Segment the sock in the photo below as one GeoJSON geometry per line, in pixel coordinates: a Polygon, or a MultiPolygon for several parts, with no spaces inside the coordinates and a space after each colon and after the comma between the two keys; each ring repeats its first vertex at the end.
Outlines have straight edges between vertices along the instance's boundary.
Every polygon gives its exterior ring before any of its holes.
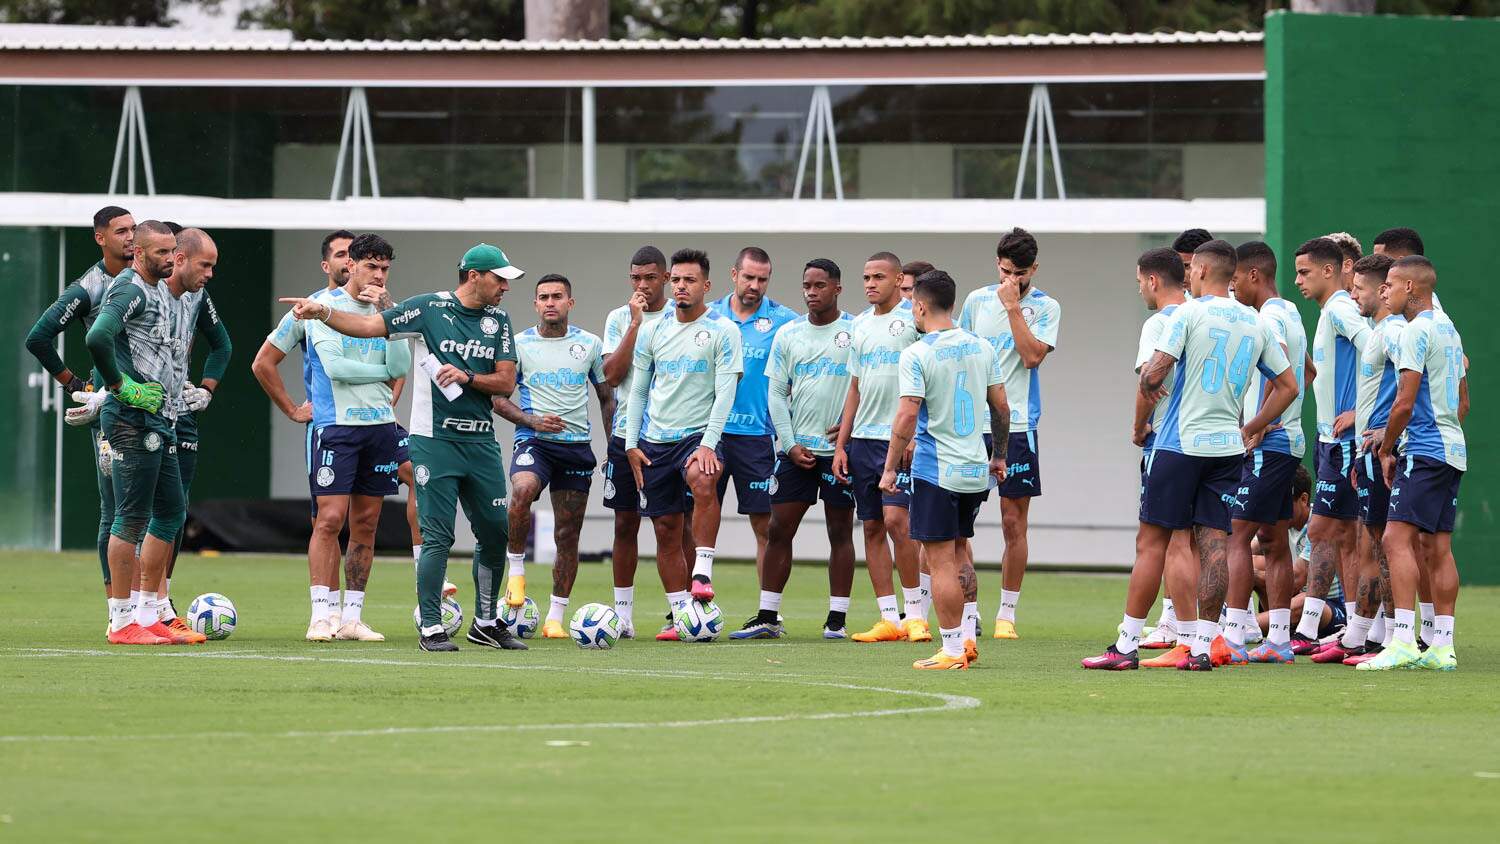
{"type": "Polygon", "coordinates": [[[158,595],[154,592],[142,591],[135,607],[134,616],[135,623],[143,627],[149,627],[159,622],[155,603],[158,595]]]}
{"type": "Polygon", "coordinates": [[[760,598],[759,609],[775,613],[779,611],[782,600],[782,593],[762,590],[760,593],[760,598]]]}
{"type": "Polygon", "coordinates": [[[155,603],[154,610],[158,620],[165,624],[175,619],[175,613],[173,612],[169,598],[166,593],[160,594],[155,603]]]}
{"type": "Polygon", "coordinates": [[[624,626],[633,627],[633,596],[634,587],[614,587],[614,607],[624,626]]]}
{"type": "Polygon", "coordinates": [[[1243,647],[1245,643],[1246,635],[1250,622],[1250,615],[1247,609],[1229,608],[1228,613],[1228,624],[1225,629],[1224,633],[1226,640],[1238,646],[1243,647]]]}
{"type": "Polygon", "coordinates": [[[942,642],[942,653],[952,658],[962,658],[964,654],[964,625],[957,628],[939,628],[942,642]]]}
{"type": "Polygon", "coordinates": [[[1273,644],[1289,644],[1291,631],[1290,626],[1290,608],[1269,610],[1268,628],[1266,639],[1273,644]]]}
{"type": "Polygon", "coordinates": [[[978,611],[977,602],[966,602],[963,606],[963,621],[961,625],[966,640],[978,641],[979,635],[980,616],[978,611]]]}
{"type": "Polygon", "coordinates": [[[414,561],[415,562],[419,561],[421,555],[422,547],[419,543],[418,545],[412,545],[412,553],[414,561]]]}
{"type": "Polygon", "coordinates": [[[923,595],[921,586],[909,589],[902,586],[903,601],[906,617],[910,619],[917,619],[925,621],[923,595]]]}
{"type": "Polygon", "coordinates": [[[326,586],[311,586],[310,591],[312,607],[312,621],[328,620],[331,614],[330,595],[330,588],[326,586]]]}
{"type": "Polygon", "coordinates": [[[1393,633],[1395,641],[1411,645],[1415,644],[1415,610],[1396,608],[1394,615],[1393,633]]]}
{"type": "Polygon", "coordinates": [[[1419,603],[1421,618],[1421,624],[1419,634],[1422,641],[1430,646],[1433,644],[1433,640],[1435,611],[1434,604],[1430,602],[1419,603]]]}
{"type": "Polygon", "coordinates": [[[1191,653],[1197,654],[1199,645],[1197,633],[1198,620],[1185,621],[1180,619],[1176,623],[1178,646],[1188,646],[1191,653]]]}
{"type": "Polygon", "coordinates": [[[525,552],[513,553],[507,552],[508,572],[508,576],[520,576],[524,577],[525,571],[525,552]]]}
{"type": "Polygon", "coordinates": [[[1174,628],[1176,621],[1175,608],[1173,600],[1168,597],[1164,597],[1162,610],[1158,620],[1158,627],[1174,628]]]}
{"type": "Polygon", "coordinates": [[[1356,614],[1349,616],[1340,644],[1347,649],[1357,648],[1364,644],[1373,620],[1356,614]]]}
{"type": "Polygon", "coordinates": [[[1344,603],[1346,624],[1348,619],[1352,619],[1355,614],[1356,601],[1345,601],[1344,603]]]}
{"type": "Polygon", "coordinates": [[[171,579],[169,576],[165,581],[165,591],[161,593],[163,598],[170,600],[171,588],[171,579]]]}
{"type": "Polygon", "coordinates": [[[919,617],[926,619],[930,617],[931,605],[931,577],[930,573],[919,573],[919,587],[922,599],[922,607],[919,617]]]}
{"type": "Polygon", "coordinates": [[[1454,616],[1450,615],[1433,615],[1434,627],[1433,637],[1428,643],[1430,647],[1452,646],[1454,642],[1454,616]]]}
{"type": "Polygon", "coordinates": [[[829,607],[831,612],[843,613],[847,614],[851,601],[850,597],[846,596],[830,596],[829,601],[829,607]]]}
{"type": "Polygon", "coordinates": [[[365,595],[365,591],[346,590],[343,593],[340,621],[342,625],[361,621],[362,611],[365,595]]]}
{"type": "Polygon", "coordinates": [[[1320,626],[1322,613],[1326,605],[1325,600],[1306,595],[1304,599],[1304,608],[1295,632],[1306,639],[1317,639],[1320,626]]]}
{"type": "Polygon", "coordinates": [[[1386,624],[1385,612],[1385,605],[1381,603],[1373,620],[1367,636],[1368,643],[1379,643],[1383,641],[1386,624]]]}
{"type": "Polygon", "coordinates": [[[701,576],[711,580],[715,553],[715,547],[695,547],[695,559],[692,574],[695,578],[701,576]]]}
{"type": "Polygon", "coordinates": [[[1115,648],[1117,652],[1127,655],[1136,652],[1145,620],[1144,618],[1134,618],[1125,614],[1119,629],[1115,648]]]}
{"type": "Polygon", "coordinates": [[[899,617],[898,604],[895,595],[877,596],[877,606],[882,619],[892,624],[899,624],[899,617]]]}
{"type": "Polygon", "coordinates": [[[142,598],[140,590],[136,589],[132,589],[130,593],[129,602],[129,608],[132,618],[132,623],[134,623],[134,616],[137,608],[140,604],[142,598]]]}
{"type": "Polygon", "coordinates": [[[546,619],[548,621],[556,621],[561,622],[563,616],[567,608],[569,601],[569,597],[560,597],[553,594],[550,598],[550,604],[546,619]]]}
{"type": "Polygon", "coordinates": [[[1014,623],[1020,594],[1020,590],[1012,591],[1002,589],[1000,603],[996,618],[1014,623]]]}
{"type": "MultiPolygon", "coordinates": [[[[429,627],[419,627],[419,635],[425,637],[433,636],[444,631],[443,625],[440,624],[429,627]]],[[[494,626],[494,620],[491,620],[487,623],[480,621],[475,621],[481,626],[494,626]]]]}
{"type": "Polygon", "coordinates": [[[1383,647],[1388,647],[1392,643],[1395,629],[1394,616],[1390,616],[1386,621],[1384,636],[1381,643],[1383,647]]]}
{"type": "Polygon", "coordinates": [[[677,615],[686,605],[689,599],[689,594],[687,591],[667,592],[666,597],[669,606],[669,610],[673,619],[675,619],[677,615]]]}
{"type": "Polygon", "coordinates": [[[1244,637],[1244,643],[1248,644],[1254,641],[1259,641],[1264,639],[1264,633],[1257,618],[1257,612],[1253,609],[1248,609],[1245,616],[1242,620],[1242,633],[1244,637]]]}
{"type": "Polygon", "coordinates": [[[124,599],[108,598],[107,602],[109,607],[111,632],[117,632],[133,623],[133,614],[129,598],[124,599]]]}
{"type": "Polygon", "coordinates": [[[1197,646],[1189,649],[1195,655],[1210,653],[1212,642],[1221,634],[1219,625],[1215,622],[1209,622],[1201,618],[1198,623],[1197,640],[1197,646]],[[1201,651],[1196,648],[1201,646],[1201,651]]]}

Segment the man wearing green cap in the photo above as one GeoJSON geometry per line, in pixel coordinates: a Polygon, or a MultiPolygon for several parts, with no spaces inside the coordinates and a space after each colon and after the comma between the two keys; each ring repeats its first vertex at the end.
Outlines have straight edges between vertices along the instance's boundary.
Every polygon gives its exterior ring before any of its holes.
{"type": "Polygon", "coordinates": [[[510,318],[498,304],[512,281],[525,275],[498,247],[482,243],[468,250],[460,263],[457,289],[415,296],[378,314],[364,315],[335,310],[319,300],[286,297],[297,319],[321,320],[336,332],[352,337],[416,338],[413,360],[426,374],[413,374],[410,444],[423,542],[417,584],[421,622],[419,645],[425,651],[457,651],[441,624],[440,597],[454,530],[456,505],[462,506],[476,537],[473,574],[476,591],[474,619],[467,636],[469,642],[499,649],[527,649],[496,618],[504,569],[508,530],[505,473],[491,418],[491,396],[509,396],[516,383],[516,360],[510,318]]]}

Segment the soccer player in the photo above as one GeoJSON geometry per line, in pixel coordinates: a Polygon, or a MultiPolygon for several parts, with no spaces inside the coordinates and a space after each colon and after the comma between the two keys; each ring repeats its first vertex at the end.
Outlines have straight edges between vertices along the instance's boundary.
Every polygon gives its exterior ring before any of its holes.
{"type": "Polygon", "coordinates": [[[908,454],[898,475],[897,493],[884,493],[879,486],[884,469],[884,461],[899,400],[899,364],[901,352],[919,338],[909,298],[901,291],[908,273],[923,261],[903,266],[891,252],[877,252],[864,263],[863,274],[864,296],[871,306],[854,319],[852,352],[849,358],[850,380],[830,469],[840,482],[852,483],[856,512],[863,525],[865,556],[881,619],[869,630],[851,637],[858,642],[931,641],[931,634],[926,619],[926,598],[930,575],[919,574],[918,546],[909,536],[910,479],[908,454]],[[905,618],[903,622],[896,600],[892,566],[900,572],[905,618]]]}
{"type": "Polygon", "coordinates": [[[602,418],[607,424],[615,414],[614,384],[605,378],[601,338],[568,324],[574,302],[570,280],[558,274],[546,274],[536,284],[533,303],[541,322],[516,336],[518,405],[505,397],[494,398],[496,413],[517,425],[510,472],[512,489],[509,506],[510,542],[507,557],[512,569],[525,563],[525,543],[531,524],[531,506],[550,485],[556,549],[550,605],[542,631],[543,638],[569,638],[562,623],[578,568],[578,543],[596,461],[591,446],[591,426],[588,414],[589,386],[598,398],[602,418]]]}
{"type": "Polygon", "coordinates": [[[417,587],[421,625],[419,647],[428,652],[458,651],[441,625],[440,600],[449,552],[453,544],[456,507],[461,505],[477,537],[472,570],[476,592],[474,619],[466,638],[471,643],[499,649],[526,650],[496,618],[507,539],[506,487],[502,456],[493,436],[492,397],[509,395],[515,387],[516,361],[510,318],[499,304],[510,282],[525,275],[497,246],[481,243],[467,250],[459,264],[458,288],[415,296],[377,314],[361,315],[337,310],[324,300],[287,298],[297,319],[319,319],[337,332],[353,337],[416,338],[415,360],[428,374],[414,379],[410,445],[417,491],[423,550],[418,569],[417,587]]]}
{"type": "Polygon", "coordinates": [[[917,260],[901,266],[900,289],[901,297],[907,301],[911,300],[915,279],[919,276],[934,269],[933,265],[927,261],[917,260]]]}
{"type": "Polygon", "coordinates": [[[1213,235],[1204,229],[1198,227],[1182,231],[1174,240],[1172,249],[1179,257],[1186,272],[1198,247],[1214,239],[1213,235]]]}
{"type": "Polygon", "coordinates": [[[801,286],[808,313],[779,329],[772,343],[767,368],[770,412],[780,450],[775,469],[769,541],[762,571],[759,612],[730,636],[734,639],[777,638],[784,632],[778,618],[783,592],[791,571],[794,538],[806,512],[819,498],[823,500],[830,551],[829,565],[830,607],[822,632],[825,639],[844,639],[854,570],[853,523],[855,501],[851,487],[835,475],[832,465],[835,444],[827,432],[838,429],[849,382],[849,365],[853,344],[853,319],[840,309],[841,270],[832,260],[816,257],[805,265],[801,286]]]}
{"type": "Polygon", "coordinates": [[[88,394],[89,385],[66,365],[56,350],[56,339],[71,325],[82,325],[85,334],[95,321],[104,303],[106,293],[114,278],[128,267],[133,259],[134,219],[126,209],[116,206],[106,206],[95,213],[92,220],[94,239],[101,252],[101,259],[66,287],[56,301],[43,312],[26,337],[25,346],[68,395],[83,402],[82,406],[68,409],[64,419],[72,426],[89,426],[95,455],[96,479],[100,502],[97,546],[107,601],[110,597],[111,576],[108,560],[109,538],[114,516],[113,489],[109,474],[110,455],[97,420],[100,408],[107,397],[100,384],[93,385],[99,391],[88,394]]]}
{"type": "Polygon", "coordinates": [[[1358,497],[1350,478],[1354,468],[1356,381],[1360,356],[1371,332],[1353,299],[1342,286],[1341,268],[1346,256],[1340,245],[1328,238],[1316,238],[1303,243],[1296,252],[1296,282],[1304,296],[1317,302],[1321,309],[1313,344],[1313,361],[1318,370],[1312,385],[1317,407],[1318,446],[1315,460],[1313,513],[1309,527],[1312,552],[1306,599],[1292,639],[1292,651],[1298,655],[1311,654],[1317,647],[1318,623],[1333,577],[1342,573],[1344,583],[1350,579],[1344,557],[1354,560],[1358,497]]]}
{"type": "Polygon", "coordinates": [[[1343,260],[1340,266],[1340,274],[1343,287],[1346,291],[1352,291],[1354,273],[1353,266],[1363,256],[1362,247],[1357,238],[1346,232],[1335,232],[1324,236],[1337,244],[1343,256],[1343,260]]]}
{"type": "MultiPolygon", "coordinates": [[[[622,620],[622,638],[634,638],[634,580],[638,562],[638,539],[640,523],[639,491],[625,453],[626,407],[634,375],[632,367],[637,339],[644,327],[675,311],[666,298],[665,287],[669,270],[666,258],[657,247],[646,245],[637,250],[630,260],[628,277],[632,293],[626,304],[611,311],[606,320],[603,338],[604,368],[606,380],[617,383],[612,424],[604,473],[604,505],[614,512],[615,525],[612,558],[615,609],[622,620]]],[[[678,639],[669,602],[666,623],[656,636],[657,640],[669,641],[678,639]]],[[[693,558],[695,551],[690,530],[684,530],[681,539],[683,559],[693,558]]],[[[511,582],[507,595],[509,601],[517,573],[513,564],[511,582]]]]}
{"type": "Polygon", "coordinates": [[[1297,395],[1296,379],[1277,340],[1256,312],[1226,296],[1238,262],[1233,246],[1218,239],[1199,246],[1190,268],[1194,299],[1178,306],[1141,375],[1140,389],[1147,402],[1137,401],[1135,440],[1143,442],[1152,401],[1172,372],[1173,383],[1170,401],[1147,462],[1137,545],[1163,549],[1172,531],[1193,528],[1199,554],[1198,565],[1170,562],[1165,575],[1174,601],[1179,635],[1190,641],[1189,655],[1176,666],[1181,670],[1204,671],[1213,669],[1210,648],[1220,647],[1217,617],[1227,589],[1227,534],[1230,528],[1230,505],[1242,471],[1246,449],[1257,446],[1268,425],[1280,418],[1297,395]],[[1272,385],[1257,414],[1241,427],[1243,407],[1252,369],[1259,367],[1272,385]]]}
{"type": "MultiPolygon", "coordinates": [[[[1163,579],[1167,555],[1187,556],[1179,565],[1192,565],[1191,533],[1185,530],[1174,531],[1165,545],[1148,544],[1144,540],[1154,535],[1143,522],[1138,532],[1137,551],[1127,590],[1125,611],[1116,642],[1099,655],[1082,660],[1083,668],[1097,670],[1132,670],[1138,667],[1143,625],[1163,579]]],[[[1185,301],[1185,273],[1179,256],[1173,249],[1159,248],[1142,253],[1135,268],[1138,292],[1148,309],[1154,312],[1142,326],[1135,366],[1136,373],[1150,361],[1171,317],[1185,301]]],[[[1153,399],[1138,392],[1136,413],[1142,413],[1141,403],[1150,404],[1145,411],[1149,417],[1140,446],[1144,449],[1141,461],[1142,491],[1145,484],[1146,468],[1157,431],[1162,425],[1174,385],[1164,380],[1162,393],[1153,399]]],[[[1179,650],[1160,657],[1162,667],[1176,664],[1184,653],[1179,650]]],[[[1184,639],[1183,646],[1188,648],[1191,643],[1184,639]]],[[[1168,632],[1175,635],[1175,625],[1168,632]]]]}
{"type": "Polygon", "coordinates": [[[1390,506],[1383,540],[1389,566],[1395,619],[1393,640],[1379,655],[1355,667],[1361,670],[1382,670],[1408,666],[1449,671],[1458,667],[1453,643],[1454,617],[1459,581],[1451,546],[1459,484],[1467,466],[1466,443],[1461,426],[1470,408],[1461,336],[1445,313],[1432,310],[1432,293],[1437,281],[1434,266],[1423,256],[1408,256],[1396,261],[1388,273],[1387,306],[1404,314],[1408,324],[1401,334],[1397,366],[1400,373],[1396,396],[1379,451],[1386,482],[1390,487],[1390,506]],[[1417,567],[1427,564],[1435,612],[1433,641],[1425,653],[1418,653],[1415,642],[1417,567]],[[1419,534],[1431,534],[1432,554],[1423,554],[1419,534]]]}
{"type": "MultiPolygon", "coordinates": [[[[1288,543],[1292,551],[1291,588],[1297,594],[1291,599],[1289,613],[1300,613],[1306,581],[1306,566],[1311,554],[1309,541],[1307,537],[1307,523],[1310,517],[1312,483],[1311,476],[1304,465],[1299,464],[1292,478],[1292,513],[1288,543]]],[[[1268,560],[1260,547],[1253,549],[1252,564],[1255,575],[1255,590],[1262,608],[1270,607],[1267,579],[1268,560]]],[[[1269,631],[1271,617],[1269,609],[1262,609],[1253,620],[1252,634],[1261,631],[1269,631]]]]}
{"type": "Polygon", "coordinates": [[[1312,661],[1320,663],[1344,662],[1367,653],[1366,639],[1383,603],[1389,600],[1385,558],[1382,543],[1389,505],[1389,492],[1379,468],[1371,443],[1378,441],[1385,428],[1396,392],[1399,339],[1406,322],[1403,316],[1389,313],[1380,296],[1394,259],[1379,253],[1361,258],[1354,266],[1355,280],[1352,293],[1361,315],[1372,322],[1371,334],[1361,351],[1356,393],[1355,431],[1360,439],[1356,457],[1355,474],[1362,530],[1358,531],[1356,551],[1359,561],[1359,579],[1354,585],[1355,611],[1348,615],[1343,636],[1311,654],[1312,661]]]}
{"type": "MultiPolygon", "coordinates": [[[[397,432],[391,382],[408,374],[412,356],[407,342],[345,336],[323,323],[314,321],[305,327],[307,341],[331,386],[332,407],[313,444],[314,471],[310,493],[317,499],[317,512],[309,548],[310,569],[337,568],[340,532],[347,518],[350,532],[344,563],[345,586],[339,628],[332,628],[330,602],[317,606],[306,636],[307,641],[349,640],[379,642],[385,638],[362,621],[364,597],[373,562],[374,541],[384,497],[398,492],[397,432]]],[[[379,310],[362,295],[369,288],[385,288],[394,255],[392,246],[377,234],[360,234],[348,247],[350,271],[345,285],[323,300],[334,311],[369,317],[378,316],[379,310]]]]}
{"type": "MultiPolygon", "coordinates": [[[[723,470],[717,477],[717,494],[721,502],[731,476],[735,483],[739,514],[748,516],[756,541],[758,570],[763,564],[767,547],[771,508],[770,480],[777,461],[768,404],[768,388],[765,374],[770,347],[777,330],[797,318],[798,314],[767,296],[773,268],[768,253],[758,247],[750,246],[741,249],[731,270],[732,292],[711,304],[710,310],[739,326],[745,370],[722,437],[723,470]]],[[[707,563],[711,572],[712,548],[708,547],[707,563]]],[[[703,561],[695,559],[695,572],[703,561]]]]}
{"type": "Polygon", "coordinates": [[[711,288],[708,256],[699,250],[683,249],[673,254],[669,266],[675,313],[652,323],[636,342],[633,366],[640,380],[633,380],[627,408],[626,454],[640,498],[642,515],[651,517],[657,540],[658,568],[675,616],[685,609],[689,598],[704,602],[713,600],[711,570],[720,514],[716,483],[722,465],[717,449],[732,406],[743,365],[739,331],[733,322],[711,311],[703,299],[711,288]],[[693,497],[691,534],[697,546],[690,583],[687,562],[681,552],[689,494],[693,497]]]}
{"type": "Polygon", "coordinates": [[[977,632],[964,607],[978,599],[972,561],[959,543],[974,535],[974,523],[991,483],[998,483],[1004,476],[1011,418],[1000,362],[993,345],[954,324],[952,315],[957,289],[949,274],[935,269],[918,277],[912,294],[913,317],[924,336],[900,353],[900,398],[880,487],[891,495],[898,491],[898,474],[909,442],[917,442],[911,465],[911,538],[920,542],[932,577],[933,603],[938,615],[942,649],[932,657],[914,662],[913,667],[920,670],[964,670],[977,660],[977,632]],[[979,425],[981,419],[978,392],[987,406],[993,448],[987,450],[979,425]]]}
{"type": "Polygon", "coordinates": [[[111,447],[115,510],[108,553],[111,572],[110,643],[150,645],[200,643],[206,639],[199,633],[173,631],[161,623],[156,586],[161,581],[185,512],[173,426],[180,405],[174,400],[182,391],[187,371],[188,308],[169,290],[166,279],[174,269],[176,239],[165,224],[151,219],[137,224],[133,237],[134,261],[118,275],[85,341],[101,380],[111,393],[101,409],[101,428],[111,447]],[[138,579],[132,576],[140,546],[138,579]]]}
{"type": "MultiPolygon", "coordinates": [[[[1301,407],[1305,389],[1306,334],[1295,305],[1279,297],[1276,286],[1276,256],[1269,246],[1261,241],[1251,241],[1238,246],[1232,295],[1239,303],[1256,310],[1290,364],[1298,393],[1259,444],[1247,454],[1231,510],[1232,525],[1227,554],[1229,580],[1226,636],[1230,664],[1244,664],[1249,661],[1285,663],[1292,662],[1290,618],[1292,550],[1288,542],[1293,504],[1293,478],[1305,452],[1305,437],[1302,432],[1301,407]],[[1248,607],[1254,584],[1251,542],[1259,532],[1265,539],[1267,597],[1272,620],[1267,638],[1252,654],[1246,650],[1246,640],[1252,620],[1248,607]]],[[[1252,374],[1243,413],[1246,423],[1258,413],[1268,395],[1265,378],[1258,372],[1252,374]]]]}
{"type": "Polygon", "coordinates": [[[1032,284],[1038,269],[1038,247],[1033,235],[1017,227],[999,239],[996,261],[1000,282],[970,293],[957,320],[960,327],[987,340],[996,349],[1005,378],[1011,417],[1009,427],[1011,441],[1005,450],[1010,461],[1004,481],[999,488],[1003,532],[1006,544],[1002,565],[1002,592],[994,630],[994,639],[1017,639],[1016,612],[1028,557],[1027,533],[1031,498],[1042,494],[1036,429],[1042,412],[1038,367],[1056,347],[1062,309],[1057,301],[1032,284]]]}

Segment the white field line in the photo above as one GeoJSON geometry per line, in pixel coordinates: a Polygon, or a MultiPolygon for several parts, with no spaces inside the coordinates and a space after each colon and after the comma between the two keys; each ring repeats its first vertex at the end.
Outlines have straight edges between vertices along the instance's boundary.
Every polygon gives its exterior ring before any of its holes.
{"type": "MultiPolygon", "coordinates": [[[[168,652],[140,656],[179,656],[197,659],[256,660],[280,662],[309,662],[425,668],[459,668],[512,671],[540,671],[691,680],[745,680],[886,694],[937,701],[927,706],[813,713],[794,713],[709,719],[528,724],[442,725],[318,731],[300,730],[278,732],[218,731],[172,734],[104,735],[0,735],[0,743],[78,742],[200,739],[204,738],[301,739],[476,733],[502,733],[575,730],[672,729],[748,724],[836,720],[936,713],[977,708],[981,702],[972,696],[800,678],[816,675],[762,674],[573,666],[513,665],[494,663],[452,663],[371,658],[267,655],[250,652],[168,652]]],[[[119,651],[36,648],[15,650],[26,656],[127,657],[119,651]]]]}

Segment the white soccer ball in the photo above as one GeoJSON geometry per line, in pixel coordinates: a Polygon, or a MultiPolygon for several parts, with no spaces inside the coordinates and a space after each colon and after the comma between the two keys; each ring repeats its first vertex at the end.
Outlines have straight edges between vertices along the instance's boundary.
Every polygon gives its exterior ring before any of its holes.
{"type": "Polygon", "coordinates": [[[231,601],[220,593],[206,593],[194,599],[189,606],[185,619],[193,630],[204,635],[211,640],[220,640],[228,638],[235,629],[237,622],[237,612],[231,601]]]}
{"type": "MultiPolygon", "coordinates": [[[[464,620],[462,608],[460,604],[452,598],[442,598],[440,606],[441,622],[445,632],[450,638],[456,635],[461,628],[464,620]]],[[[422,626],[420,611],[420,607],[415,607],[413,613],[414,624],[419,631],[422,626]]]]}
{"type": "Polygon", "coordinates": [[[716,603],[689,600],[686,606],[674,614],[674,625],[680,640],[686,642],[708,642],[716,640],[721,632],[723,625],[722,612],[716,603]]]}
{"type": "Polygon", "coordinates": [[[608,649],[613,647],[619,638],[621,630],[621,619],[612,608],[598,603],[589,603],[579,608],[571,618],[569,628],[575,642],[582,649],[608,649]]]}
{"type": "Polygon", "coordinates": [[[523,639],[531,639],[539,629],[540,617],[538,606],[532,598],[527,597],[522,607],[518,608],[512,607],[507,604],[502,604],[498,619],[504,623],[513,635],[523,639]]]}

